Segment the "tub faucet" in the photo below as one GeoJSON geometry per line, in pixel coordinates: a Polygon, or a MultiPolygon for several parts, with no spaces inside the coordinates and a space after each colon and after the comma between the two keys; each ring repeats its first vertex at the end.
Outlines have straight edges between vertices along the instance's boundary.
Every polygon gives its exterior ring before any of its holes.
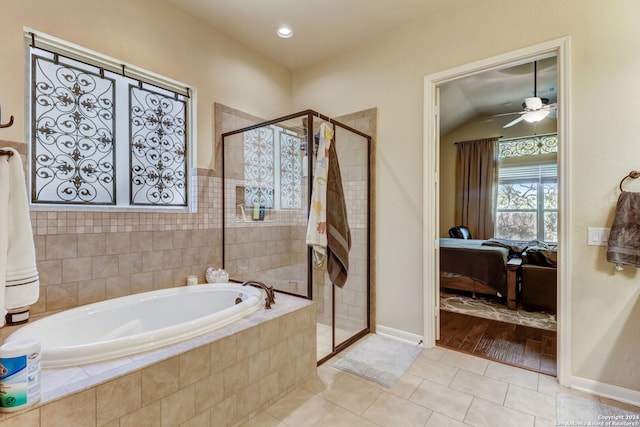
{"type": "Polygon", "coordinates": [[[253,285],[259,287],[264,290],[266,294],[265,303],[265,309],[271,309],[271,305],[275,303],[275,295],[273,287],[266,284],[262,282],[253,280],[249,280],[242,283],[242,286],[253,285]]]}

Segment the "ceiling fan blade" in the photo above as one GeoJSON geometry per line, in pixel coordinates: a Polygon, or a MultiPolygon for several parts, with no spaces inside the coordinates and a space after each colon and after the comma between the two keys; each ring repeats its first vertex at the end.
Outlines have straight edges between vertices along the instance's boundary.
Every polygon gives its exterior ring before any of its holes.
{"type": "Polygon", "coordinates": [[[522,121],[524,116],[521,116],[517,118],[503,126],[503,128],[507,128],[512,126],[522,121]]]}
{"type": "Polygon", "coordinates": [[[497,117],[510,115],[519,114],[524,114],[524,112],[523,111],[519,111],[517,112],[513,112],[497,114],[496,114],[491,117],[497,117]]]}

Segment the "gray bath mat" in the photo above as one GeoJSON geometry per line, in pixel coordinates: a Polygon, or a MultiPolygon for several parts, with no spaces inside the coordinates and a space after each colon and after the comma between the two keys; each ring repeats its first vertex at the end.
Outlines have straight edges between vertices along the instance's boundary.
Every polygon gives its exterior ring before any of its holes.
{"type": "Polygon", "coordinates": [[[370,335],[336,362],[333,367],[352,373],[388,387],[392,387],[404,374],[423,349],[418,344],[411,344],[377,335],[370,335]]]}
{"type": "Polygon", "coordinates": [[[559,393],[556,398],[557,404],[556,425],[561,426],[566,426],[573,425],[580,426],[617,425],[640,426],[640,414],[633,412],[617,408],[600,402],[566,394],[559,393]]]}

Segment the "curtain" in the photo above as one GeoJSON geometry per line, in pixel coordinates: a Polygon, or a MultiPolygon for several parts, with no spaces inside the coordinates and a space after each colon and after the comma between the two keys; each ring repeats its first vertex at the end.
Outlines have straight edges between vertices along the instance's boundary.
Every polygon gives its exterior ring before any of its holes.
{"type": "Polygon", "coordinates": [[[473,239],[487,239],[494,236],[494,195],[497,188],[497,158],[498,154],[497,145],[498,138],[487,138],[478,140],[457,142],[456,171],[455,225],[467,226],[473,239]]]}

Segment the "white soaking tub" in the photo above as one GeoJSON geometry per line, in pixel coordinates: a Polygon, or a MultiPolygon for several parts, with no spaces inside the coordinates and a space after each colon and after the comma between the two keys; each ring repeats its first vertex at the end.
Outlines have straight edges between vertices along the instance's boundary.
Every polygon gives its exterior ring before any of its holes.
{"type": "Polygon", "coordinates": [[[122,357],[176,343],[204,334],[231,323],[256,311],[263,306],[260,290],[255,288],[234,283],[213,283],[191,286],[186,286],[153,291],[117,298],[82,306],[48,316],[25,325],[7,337],[6,342],[32,338],[40,339],[42,347],[41,356],[42,367],[62,367],[102,361],[122,357]]]}

